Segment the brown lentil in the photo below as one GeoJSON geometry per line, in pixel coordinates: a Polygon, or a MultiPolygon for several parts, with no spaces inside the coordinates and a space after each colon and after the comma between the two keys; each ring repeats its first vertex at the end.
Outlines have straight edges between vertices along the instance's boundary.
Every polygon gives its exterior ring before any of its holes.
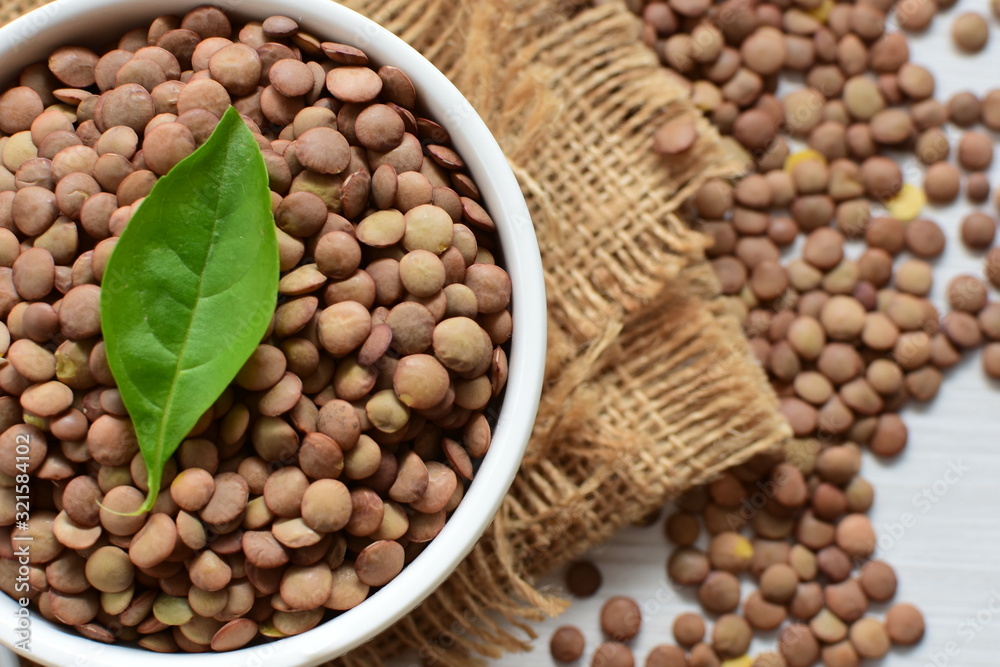
{"type": "Polygon", "coordinates": [[[980,14],[969,12],[957,16],[952,24],[951,34],[956,46],[961,50],[968,53],[975,53],[981,51],[987,43],[989,35],[989,27],[986,21],[980,14]]]}
{"type": "Polygon", "coordinates": [[[807,667],[815,663],[820,653],[820,647],[817,641],[807,627],[802,625],[789,625],[779,635],[779,649],[781,654],[785,659],[789,667],[807,667]]]}
{"type": "Polygon", "coordinates": [[[710,612],[719,614],[733,612],[737,607],[740,600],[740,586],[738,577],[727,572],[715,571],[710,573],[705,577],[698,590],[698,598],[704,608],[710,612]]]}
{"type": "Polygon", "coordinates": [[[917,219],[910,222],[905,228],[905,245],[915,255],[922,258],[934,258],[940,255],[944,248],[945,242],[945,237],[939,226],[931,220],[925,219],[917,219]]]}
{"type": "Polygon", "coordinates": [[[562,626],[555,631],[550,640],[550,652],[553,659],[559,662],[572,662],[577,660],[582,656],[585,646],[585,640],[583,635],[578,628],[571,626],[562,626]]]}
{"type": "Polygon", "coordinates": [[[925,628],[924,620],[920,611],[912,605],[905,603],[893,605],[887,612],[885,619],[886,632],[893,643],[902,646],[909,646],[917,643],[923,636],[925,628]]]}
{"type": "Polygon", "coordinates": [[[599,646],[595,652],[591,663],[592,667],[634,667],[635,663],[631,649],[624,644],[616,642],[605,642],[599,646]]]}
{"type": "Polygon", "coordinates": [[[976,250],[988,249],[992,244],[996,234],[996,221],[990,216],[981,212],[972,212],[963,219],[960,230],[962,240],[968,248],[976,250]]]}
{"type": "Polygon", "coordinates": [[[589,597],[595,594],[602,584],[602,576],[599,569],[590,561],[576,561],[568,567],[565,577],[566,586],[572,595],[582,598],[589,597]]]}
{"type": "Polygon", "coordinates": [[[633,599],[622,596],[616,596],[608,599],[602,607],[600,619],[602,630],[615,641],[626,641],[635,637],[638,633],[641,626],[641,610],[633,599]]]}
{"type": "Polygon", "coordinates": [[[705,623],[701,617],[696,614],[688,612],[679,615],[674,621],[672,630],[674,637],[678,644],[685,647],[690,647],[702,641],[705,635],[706,629],[705,623]]]}

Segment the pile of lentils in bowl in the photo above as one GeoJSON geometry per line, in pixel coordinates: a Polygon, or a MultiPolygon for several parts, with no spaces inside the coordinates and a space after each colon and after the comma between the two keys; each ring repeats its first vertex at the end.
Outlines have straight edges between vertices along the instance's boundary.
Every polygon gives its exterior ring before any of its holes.
{"type": "MultiPolygon", "coordinates": [[[[762,455],[683,495],[670,510],[664,529],[672,548],[666,570],[672,586],[693,588],[703,612],[678,615],[671,636],[645,656],[645,667],[851,667],[921,641],[926,623],[918,607],[896,598],[897,578],[892,566],[878,558],[879,537],[867,515],[875,500],[875,489],[861,474],[863,450],[885,461],[905,453],[909,433],[899,411],[911,402],[932,402],[951,368],[980,347],[983,373],[1000,380],[1000,306],[990,289],[1000,289],[1000,248],[995,243],[1000,191],[992,192],[988,172],[994,157],[994,134],[1000,130],[1000,90],[961,91],[946,99],[936,97],[933,72],[913,61],[909,35],[923,33],[936,21],[947,21],[954,54],[976,67],[990,67],[981,55],[1000,17],[1000,0],[978,3],[947,0],[627,0],[641,20],[641,35],[674,80],[723,135],[731,136],[751,155],[752,167],[738,179],[712,179],[693,194],[683,214],[711,239],[707,250],[730,312],[742,320],[753,351],[769,377],[795,436],[782,453],[762,455]],[[945,290],[947,311],[942,314],[930,299],[936,264],[947,243],[958,243],[982,264],[976,273],[952,277],[945,290]],[[933,208],[964,201],[973,209],[949,226],[933,220],[933,208]],[[750,654],[753,638],[775,645],[774,650],[750,654]]],[[[600,618],[606,642],[592,649],[592,665],[627,667],[637,664],[631,645],[642,624],[642,608],[634,600],[609,597],[600,618]]],[[[652,150],[682,161],[698,136],[694,120],[679,117],[654,130],[652,150]]],[[[557,663],[580,659],[588,648],[580,629],[565,625],[552,636],[550,650],[557,663]]],[[[586,560],[569,567],[566,587],[578,598],[593,596],[601,584],[600,570],[586,560]]]]}
{"type": "Polygon", "coordinates": [[[508,375],[505,347],[511,336],[511,280],[502,267],[495,226],[445,128],[421,115],[414,86],[400,68],[374,65],[357,47],[319,40],[285,16],[238,24],[218,8],[200,7],[183,16],[163,16],[99,50],[67,45],[19,73],[0,95],[0,586],[12,598],[28,596],[43,617],[100,642],[134,642],[153,651],[227,651],[261,638],[292,636],[358,604],[394,578],[442,529],[491,443],[491,425],[508,375]],[[118,237],[157,180],[206,140],[231,104],[240,112],[260,145],[267,168],[280,251],[279,299],[271,328],[229,388],[204,415],[165,467],[163,490],[151,512],[127,517],[146,497],[146,473],[134,431],[108,366],[100,327],[101,276],[118,237]],[[13,544],[31,538],[31,563],[19,576],[13,544]],[[30,495],[30,521],[16,516],[15,496],[30,495]]]}

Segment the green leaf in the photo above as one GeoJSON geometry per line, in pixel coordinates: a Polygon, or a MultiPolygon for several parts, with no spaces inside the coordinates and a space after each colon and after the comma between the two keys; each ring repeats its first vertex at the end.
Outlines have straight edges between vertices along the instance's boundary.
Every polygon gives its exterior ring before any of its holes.
{"type": "Polygon", "coordinates": [[[101,295],[102,325],[109,365],[136,430],[139,447],[148,471],[148,495],[138,513],[150,510],[157,497],[164,465],[203,414],[209,409],[236,375],[265,334],[276,306],[279,259],[266,167],[257,143],[236,110],[230,107],[209,139],[156,183],[123,232],[106,266],[101,295]]]}

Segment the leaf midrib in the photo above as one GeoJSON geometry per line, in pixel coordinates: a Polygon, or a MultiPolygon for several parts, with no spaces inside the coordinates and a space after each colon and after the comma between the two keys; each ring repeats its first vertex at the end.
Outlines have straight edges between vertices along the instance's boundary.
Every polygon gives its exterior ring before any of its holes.
{"type": "MultiPolygon", "coordinates": [[[[216,186],[215,191],[215,202],[212,229],[212,242],[206,244],[206,252],[203,258],[201,269],[198,273],[196,296],[189,320],[185,329],[184,335],[172,378],[157,436],[157,462],[162,463],[163,446],[173,406],[173,399],[179,385],[179,378],[186,371],[181,368],[181,363],[185,356],[191,338],[190,333],[195,320],[195,316],[202,302],[202,291],[208,259],[214,248],[214,243],[217,228],[221,221],[219,215],[222,201],[221,186],[216,186]]],[[[230,142],[226,142],[223,164],[228,164],[231,149],[230,142]]],[[[191,180],[190,175],[187,180],[191,180]]]]}

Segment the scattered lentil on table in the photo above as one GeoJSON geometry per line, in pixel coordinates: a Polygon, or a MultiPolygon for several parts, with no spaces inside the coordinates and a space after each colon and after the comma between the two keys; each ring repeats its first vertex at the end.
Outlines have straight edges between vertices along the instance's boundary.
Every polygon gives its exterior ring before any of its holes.
{"type": "MultiPolygon", "coordinates": [[[[874,488],[860,475],[862,447],[886,459],[904,453],[909,435],[899,412],[909,401],[928,402],[937,394],[948,370],[980,344],[985,375],[1000,380],[1000,307],[989,287],[1000,288],[1000,248],[995,248],[996,212],[981,207],[969,212],[954,231],[966,248],[982,257],[982,275],[958,275],[947,285],[947,311],[941,313],[928,298],[934,285],[935,263],[952,234],[933,219],[933,208],[966,197],[976,208],[990,202],[993,141],[988,131],[1000,129],[1000,91],[962,92],[938,101],[933,73],[912,61],[907,32],[923,32],[951,2],[874,0],[855,2],[742,2],[738,0],[633,0],[628,4],[643,20],[642,37],[659,56],[671,79],[689,91],[693,102],[723,134],[729,134],[751,154],[755,168],[734,181],[711,179],[692,195],[685,215],[711,239],[707,251],[731,311],[742,319],[754,353],[766,369],[796,436],[783,451],[762,455],[679,498],[663,529],[673,546],[666,573],[676,585],[693,586],[706,613],[721,614],[710,632],[700,615],[685,612],[673,623],[674,645],[657,646],[648,656],[649,665],[717,665],[734,656],[749,628],[763,632],[780,629],[776,651],[744,659],[755,667],[822,664],[849,667],[919,641],[924,633],[924,618],[914,605],[897,601],[881,620],[868,614],[869,604],[894,601],[898,581],[891,565],[875,558],[875,534],[867,514],[874,501],[874,488]],[[910,151],[926,168],[922,182],[909,184],[890,151],[910,151]],[[763,507],[743,518],[736,511],[762,483],[772,488],[763,507]],[[758,585],[743,602],[740,618],[740,577],[751,577],[758,585]],[[784,75],[800,76],[804,84],[777,91],[784,75]],[[799,257],[785,258],[800,234],[806,239],[799,257]],[[706,552],[699,548],[702,525],[709,534],[706,552]],[[861,253],[846,254],[845,248],[861,244],[861,253]]],[[[955,49],[969,57],[986,47],[1000,3],[990,2],[991,19],[972,11],[956,15],[949,25],[955,49]]],[[[683,161],[686,141],[664,148],[680,126],[675,118],[658,133],[652,149],[683,161]]]]}

